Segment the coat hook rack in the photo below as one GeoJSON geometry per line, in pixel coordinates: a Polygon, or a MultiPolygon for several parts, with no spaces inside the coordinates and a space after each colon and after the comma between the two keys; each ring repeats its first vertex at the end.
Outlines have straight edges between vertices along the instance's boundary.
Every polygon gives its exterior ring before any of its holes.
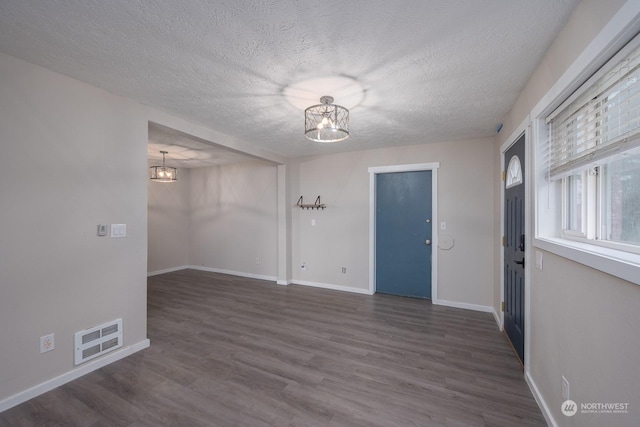
{"type": "Polygon", "coordinates": [[[327,206],[321,202],[320,196],[318,196],[314,204],[305,204],[303,201],[303,196],[300,196],[296,205],[302,209],[320,209],[324,210],[327,206]]]}

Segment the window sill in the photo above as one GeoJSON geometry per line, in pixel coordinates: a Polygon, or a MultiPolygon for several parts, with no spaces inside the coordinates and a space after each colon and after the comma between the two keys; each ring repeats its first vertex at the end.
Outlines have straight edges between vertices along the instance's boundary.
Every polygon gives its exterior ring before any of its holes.
{"type": "Polygon", "coordinates": [[[560,238],[546,237],[539,237],[534,239],[533,246],[590,267],[635,284],[640,286],[640,255],[626,252],[618,250],[560,238]]]}

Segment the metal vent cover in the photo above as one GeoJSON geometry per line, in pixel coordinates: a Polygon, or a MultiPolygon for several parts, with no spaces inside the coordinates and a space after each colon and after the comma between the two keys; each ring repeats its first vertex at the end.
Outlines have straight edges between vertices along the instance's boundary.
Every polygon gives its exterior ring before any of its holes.
{"type": "Polygon", "coordinates": [[[83,335],[82,336],[82,344],[91,343],[89,342],[95,341],[95,340],[100,338],[100,331],[96,331],[83,335]]]}
{"type": "Polygon", "coordinates": [[[82,351],[82,355],[83,359],[87,359],[99,353],[100,353],[101,349],[100,345],[95,345],[95,346],[87,348],[82,351]]]}
{"type": "Polygon", "coordinates": [[[122,319],[116,319],[116,320],[75,333],[74,338],[74,364],[78,365],[122,346],[122,319]]]}
{"type": "Polygon", "coordinates": [[[111,339],[102,343],[102,350],[103,352],[119,345],[119,340],[118,338],[115,338],[111,339]]]}

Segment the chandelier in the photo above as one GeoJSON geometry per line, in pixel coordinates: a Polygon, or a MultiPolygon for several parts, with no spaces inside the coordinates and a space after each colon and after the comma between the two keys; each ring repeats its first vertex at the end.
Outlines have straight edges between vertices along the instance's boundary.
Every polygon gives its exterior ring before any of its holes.
{"type": "Polygon", "coordinates": [[[150,166],[150,179],[157,182],[173,182],[177,181],[177,169],[174,167],[165,166],[165,155],[169,152],[165,151],[161,151],[163,158],[162,166],[150,166]]]}
{"type": "Polygon", "coordinates": [[[312,141],[324,143],[330,143],[342,141],[349,137],[349,110],[341,106],[333,104],[334,98],[330,96],[322,96],[320,99],[321,104],[311,106],[305,109],[305,137],[312,141]]]}

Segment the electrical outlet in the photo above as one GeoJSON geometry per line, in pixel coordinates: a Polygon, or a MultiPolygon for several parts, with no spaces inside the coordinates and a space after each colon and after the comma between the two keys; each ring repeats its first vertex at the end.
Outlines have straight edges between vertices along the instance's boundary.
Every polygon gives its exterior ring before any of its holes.
{"type": "Polygon", "coordinates": [[[260,258],[256,258],[256,262],[255,260],[256,265],[259,265],[260,263],[260,258]]]}
{"type": "Polygon", "coordinates": [[[537,251],[536,250],[535,256],[536,254],[536,268],[540,270],[541,272],[543,269],[543,255],[541,252],[537,251]]]}
{"type": "Polygon", "coordinates": [[[55,348],[54,335],[52,332],[51,334],[40,337],[40,353],[44,353],[52,350],[55,348]]]}
{"type": "Polygon", "coordinates": [[[306,270],[306,263],[304,262],[302,263],[300,268],[303,270],[306,270]]]}
{"type": "Polygon", "coordinates": [[[342,274],[346,274],[347,270],[346,267],[342,267],[341,270],[342,270],[342,274]]]}
{"type": "Polygon", "coordinates": [[[563,376],[562,377],[562,395],[563,401],[565,401],[570,399],[570,385],[567,379],[563,376]]]}

